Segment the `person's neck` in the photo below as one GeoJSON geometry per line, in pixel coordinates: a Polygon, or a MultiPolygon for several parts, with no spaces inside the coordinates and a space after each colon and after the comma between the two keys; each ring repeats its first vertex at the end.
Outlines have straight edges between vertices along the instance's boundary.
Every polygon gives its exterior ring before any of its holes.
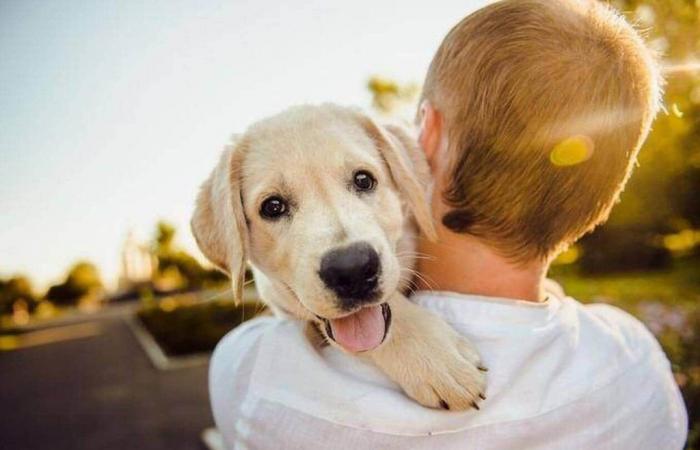
{"type": "Polygon", "coordinates": [[[458,293],[525,300],[536,302],[543,301],[545,297],[542,287],[548,268],[547,262],[536,261],[526,264],[515,264],[497,253],[494,249],[480,239],[470,235],[454,233],[438,224],[438,242],[430,242],[424,239],[419,239],[418,250],[417,269],[420,275],[417,279],[418,289],[450,291],[458,293]]]}

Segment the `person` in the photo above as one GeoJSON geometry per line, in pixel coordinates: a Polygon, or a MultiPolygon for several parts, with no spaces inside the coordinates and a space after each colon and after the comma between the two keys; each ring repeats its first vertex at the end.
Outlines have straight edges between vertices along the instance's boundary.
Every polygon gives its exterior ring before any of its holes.
{"type": "Polygon", "coordinates": [[[438,314],[477,346],[489,371],[487,397],[478,411],[450,412],[423,408],[406,397],[372,366],[329,347],[318,352],[307,340],[302,324],[274,318],[259,318],[246,323],[224,338],[213,355],[210,371],[210,396],[215,420],[229,448],[310,449],[376,449],[436,448],[447,449],[682,449],[687,435],[687,414],[668,361],[656,340],[637,319],[610,305],[582,305],[545,278],[554,256],[606,219],[627,180],[659,106],[662,80],[653,57],[635,30],[608,6],[593,0],[503,0],[469,15],[449,32],[432,61],[425,82],[419,115],[421,144],[433,173],[432,208],[440,239],[435,243],[421,241],[419,251],[429,257],[418,259],[423,287],[411,300],[438,314]]]}

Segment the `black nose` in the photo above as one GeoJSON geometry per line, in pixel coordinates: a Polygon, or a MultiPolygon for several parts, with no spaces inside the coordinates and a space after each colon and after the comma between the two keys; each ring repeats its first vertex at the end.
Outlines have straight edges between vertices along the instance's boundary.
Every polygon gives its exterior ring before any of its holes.
{"type": "Polygon", "coordinates": [[[377,296],[377,289],[379,274],[381,270],[379,256],[375,250],[367,243],[357,243],[346,247],[329,251],[322,257],[319,275],[326,286],[337,294],[345,308],[351,309],[358,305],[371,300],[377,296]]]}

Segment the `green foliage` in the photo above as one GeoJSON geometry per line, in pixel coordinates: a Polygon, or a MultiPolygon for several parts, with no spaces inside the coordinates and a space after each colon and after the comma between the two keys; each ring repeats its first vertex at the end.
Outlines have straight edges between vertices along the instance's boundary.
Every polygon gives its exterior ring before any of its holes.
{"type": "Polygon", "coordinates": [[[156,253],[165,254],[172,252],[176,229],[173,225],[163,221],[159,221],[156,226],[155,243],[156,253]]]}
{"type": "Polygon", "coordinates": [[[226,333],[244,321],[254,317],[265,308],[259,303],[244,303],[237,305],[232,301],[217,301],[178,306],[172,309],[153,306],[141,309],[138,313],[139,318],[154,337],[169,355],[182,355],[192,353],[211,351],[226,333]]]}
{"type": "Polygon", "coordinates": [[[664,98],[667,112],[661,113],[653,125],[652,131],[641,151],[638,159],[639,165],[609,220],[610,226],[619,228],[633,226],[661,233],[677,232],[690,227],[700,227],[700,209],[698,201],[700,190],[700,91],[700,64],[697,58],[700,53],[700,3],[688,0],[619,0],[611,3],[624,12],[630,21],[646,31],[646,37],[651,47],[661,54],[667,81],[664,98]]]}
{"type": "Polygon", "coordinates": [[[687,445],[687,449],[697,449],[700,444],[700,332],[700,308],[690,309],[658,303],[644,303],[638,310],[638,314],[655,334],[671,361],[675,377],[681,389],[688,413],[689,427],[689,433],[687,445]]]}
{"type": "Polygon", "coordinates": [[[612,303],[632,312],[640,304],[644,302],[656,302],[690,308],[700,305],[700,258],[693,257],[674,260],[670,268],[658,271],[633,271],[622,273],[617,273],[586,275],[575,265],[553,266],[549,275],[561,284],[567,294],[583,302],[603,302],[612,303]]]}
{"type": "Polygon", "coordinates": [[[13,313],[13,305],[18,301],[24,301],[30,310],[34,309],[37,303],[37,299],[33,291],[30,280],[23,276],[18,276],[5,280],[0,279],[0,315],[13,313]]]}
{"type": "Polygon", "coordinates": [[[582,264],[593,271],[651,269],[668,266],[670,259],[661,244],[660,236],[700,227],[700,59],[700,3],[693,0],[616,0],[611,2],[615,7],[624,12],[629,21],[645,32],[645,37],[649,44],[661,56],[666,81],[664,100],[666,110],[657,117],[648,138],[640,152],[636,169],[621,197],[621,201],[613,210],[608,222],[582,241],[583,253],[582,264]]]}
{"type": "Polygon", "coordinates": [[[654,270],[668,267],[672,263],[671,253],[651,229],[632,227],[619,227],[613,226],[603,227],[596,232],[583,238],[580,245],[585,249],[578,263],[583,272],[589,274],[645,270],[654,270]]]}
{"type": "Polygon", "coordinates": [[[75,264],[70,270],[64,282],[57,285],[51,286],[45,297],[52,302],[59,305],[73,305],[78,304],[79,300],[91,293],[101,290],[103,286],[100,277],[99,272],[93,263],[82,261],[75,264]]]}
{"type": "Polygon", "coordinates": [[[176,288],[184,288],[193,289],[214,286],[224,283],[227,279],[226,275],[215,269],[204,268],[197,260],[175,244],[176,228],[167,222],[161,221],[157,224],[153,241],[154,253],[158,260],[158,267],[154,274],[154,281],[170,278],[175,278],[176,288]]]}
{"type": "Polygon", "coordinates": [[[420,91],[420,87],[416,83],[401,84],[391,79],[378,76],[371,76],[367,83],[367,88],[370,92],[372,96],[372,103],[375,109],[381,113],[393,115],[400,115],[402,108],[407,107],[413,110],[415,102],[420,91]]]}

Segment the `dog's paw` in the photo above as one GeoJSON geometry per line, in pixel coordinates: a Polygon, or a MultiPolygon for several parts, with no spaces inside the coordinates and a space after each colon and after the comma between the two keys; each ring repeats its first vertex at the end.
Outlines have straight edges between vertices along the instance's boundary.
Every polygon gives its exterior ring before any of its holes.
{"type": "Polygon", "coordinates": [[[486,377],[487,368],[483,366],[479,354],[469,341],[457,333],[439,317],[404,299],[391,305],[394,316],[391,334],[383,345],[369,355],[376,365],[398,384],[408,395],[424,406],[455,411],[473,409],[479,409],[479,404],[485,399],[486,377]]]}
{"type": "Polygon", "coordinates": [[[480,403],[485,400],[486,376],[487,369],[483,365],[478,354],[469,341],[456,334],[434,343],[437,347],[430,345],[425,346],[421,351],[411,356],[423,364],[422,370],[413,372],[401,380],[397,380],[407,395],[427,407],[456,411],[472,409],[480,409],[480,403]]]}

